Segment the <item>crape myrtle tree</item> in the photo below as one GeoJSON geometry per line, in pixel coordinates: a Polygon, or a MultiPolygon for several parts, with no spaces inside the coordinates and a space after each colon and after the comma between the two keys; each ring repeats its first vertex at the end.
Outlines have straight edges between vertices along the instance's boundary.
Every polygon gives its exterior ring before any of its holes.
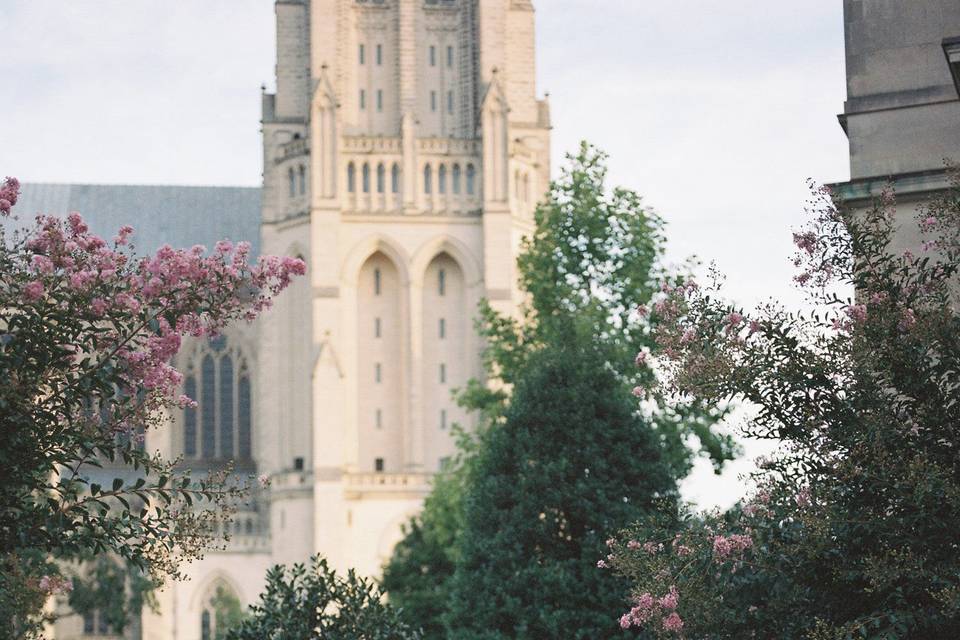
{"type": "Polygon", "coordinates": [[[738,397],[757,410],[745,428],[752,436],[783,441],[782,451],[761,463],[755,492],[731,513],[698,519],[681,512],[663,512],[660,522],[630,530],[611,545],[615,572],[632,580],[633,603],[620,619],[623,627],[640,627],[661,638],[947,639],[960,637],[960,321],[957,316],[957,286],[960,268],[960,182],[946,194],[922,207],[917,218],[924,244],[902,253],[891,244],[896,230],[894,194],[888,189],[868,211],[849,211],[823,188],[815,192],[810,225],[796,234],[798,282],[809,294],[815,310],[801,315],[770,304],[749,315],[719,298],[714,285],[702,288],[689,282],[664,294],[654,307],[664,390],[680,396],[692,395],[709,402],[738,397]]]}
{"type": "MultiPolygon", "coordinates": [[[[502,425],[510,397],[509,391],[528,371],[528,360],[541,349],[574,339],[599,350],[620,384],[652,379],[647,368],[634,368],[625,374],[638,352],[646,352],[652,344],[649,319],[635,312],[666,284],[678,277],[663,265],[664,241],[662,220],[630,189],[606,189],[606,155],[584,142],[576,156],[568,156],[567,165],[535,213],[535,229],[522,245],[518,265],[519,284],[527,296],[518,318],[503,316],[482,302],[477,327],[485,342],[484,365],[491,383],[474,380],[458,393],[461,405],[478,413],[480,426],[474,433],[460,433],[459,452],[446,472],[440,475],[421,515],[412,521],[384,573],[383,585],[393,602],[400,604],[412,618],[423,624],[428,638],[444,638],[439,612],[446,608],[445,600],[459,551],[457,541],[463,528],[463,495],[469,486],[473,466],[487,434],[502,425]],[[567,331],[572,322],[578,327],[574,333],[567,331]]],[[[652,396],[645,416],[673,478],[683,477],[690,470],[694,455],[708,455],[717,467],[734,455],[734,441],[712,429],[719,414],[694,403],[669,405],[652,396]]]]}
{"type": "Polygon", "coordinates": [[[218,525],[246,489],[235,482],[226,483],[228,469],[200,479],[141,447],[145,433],[163,423],[174,409],[195,405],[193,400],[178,394],[181,376],[170,364],[184,336],[212,336],[234,319],[253,319],[305,266],[301,260],[263,256],[251,265],[248,244],[223,241],[208,255],[202,246],[183,251],[164,246],[151,256],[136,258],[128,242],[133,229],[124,226],[110,242],[92,234],[78,213],[63,219],[41,215],[23,230],[9,217],[20,190],[16,179],[6,178],[0,190],[0,215],[9,219],[0,229],[0,379],[0,434],[0,629],[6,638],[34,635],[48,618],[42,607],[50,595],[66,595],[72,586],[62,568],[66,562],[87,560],[93,555],[108,555],[156,580],[179,576],[180,562],[196,558],[216,542],[218,525]],[[103,485],[90,480],[91,473],[107,461],[125,465],[125,476],[103,485]]]}
{"type": "Polygon", "coordinates": [[[402,619],[399,611],[383,601],[382,595],[376,584],[358,576],[351,569],[346,576],[338,576],[323,558],[314,555],[309,565],[295,564],[291,569],[281,565],[271,568],[267,574],[266,587],[258,602],[250,607],[246,618],[226,634],[227,640],[413,640],[422,639],[420,631],[409,625],[402,619]]]}

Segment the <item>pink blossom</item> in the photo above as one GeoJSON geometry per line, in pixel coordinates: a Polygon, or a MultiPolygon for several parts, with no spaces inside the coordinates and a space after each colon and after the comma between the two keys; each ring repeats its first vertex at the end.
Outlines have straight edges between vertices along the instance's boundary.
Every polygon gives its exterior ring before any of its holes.
{"type": "Polygon", "coordinates": [[[679,615],[675,611],[663,619],[662,623],[665,630],[670,631],[679,631],[683,629],[684,624],[679,615]]]}
{"type": "Polygon", "coordinates": [[[643,550],[650,554],[654,554],[657,552],[658,548],[657,544],[651,541],[643,543],[643,550]]]}
{"type": "Polygon", "coordinates": [[[797,233],[793,233],[793,239],[794,243],[798,248],[807,253],[812,255],[816,247],[818,238],[814,232],[808,231],[809,232],[797,233]]]}
{"type": "Polygon", "coordinates": [[[811,504],[811,492],[809,487],[803,487],[798,493],[795,498],[795,501],[798,507],[803,508],[809,507],[811,504]]]}
{"type": "Polygon", "coordinates": [[[697,333],[694,328],[689,328],[685,330],[680,339],[680,344],[690,344],[696,340],[697,333]]]}
{"type": "Polygon", "coordinates": [[[671,586],[669,592],[660,599],[659,603],[662,608],[666,610],[673,610],[677,608],[679,597],[678,591],[675,586],[671,586]]]}
{"type": "Polygon", "coordinates": [[[912,308],[906,308],[901,313],[898,323],[898,328],[902,331],[907,331],[916,325],[917,320],[916,319],[915,313],[912,308]]]}
{"type": "Polygon", "coordinates": [[[620,617],[619,622],[621,629],[627,629],[631,626],[632,622],[631,614],[627,613],[620,617]]]}
{"type": "Polygon", "coordinates": [[[642,386],[637,386],[632,389],[632,394],[636,397],[641,397],[645,395],[645,390],[642,386]]]}
{"type": "Polygon", "coordinates": [[[52,274],[54,270],[54,264],[48,257],[41,255],[33,255],[31,259],[31,263],[33,267],[38,273],[47,274],[52,274]]]}
{"type": "Polygon", "coordinates": [[[627,544],[627,548],[631,550],[635,550],[640,549],[641,545],[638,541],[634,540],[630,540],[627,544]]]}
{"type": "Polygon", "coordinates": [[[95,317],[102,317],[106,312],[107,308],[107,304],[102,298],[96,297],[91,300],[90,304],[90,308],[92,312],[95,317]]]}
{"type": "Polygon", "coordinates": [[[635,361],[636,366],[643,366],[646,362],[648,356],[645,351],[641,351],[636,354],[635,361]]]}
{"type": "Polygon", "coordinates": [[[39,281],[32,281],[26,285],[23,290],[24,298],[27,302],[33,302],[39,300],[44,295],[45,291],[43,283],[39,281]]]}
{"type": "Polygon", "coordinates": [[[675,545],[675,551],[678,557],[683,557],[687,556],[692,553],[692,549],[688,546],[681,544],[675,545]]]}
{"type": "MultiPolygon", "coordinates": [[[[262,474],[258,477],[258,481],[261,487],[267,487],[269,484],[269,478],[266,474],[262,474]]],[[[194,403],[194,407],[197,405],[194,403]]]]}
{"type": "Polygon", "coordinates": [[[596,564],[597,568],[604,569],[609,568],[609,566],[605,560],[601,559],[596,564]]]}
{"type": "Polygon", "coordinates": [[[937,218],[933,216],[929,216],[920,222],[921,229],[925,231],[929,230],[935,226],[938,222],[937,218]]]}
{"type": "Polygon", "coordinates": [[[863,304],[858,304],[854,305],[850,305],[845,308],[845,312],[853,322],[861,324],[865,322],[867,318],[867,307],[863,304]]]}

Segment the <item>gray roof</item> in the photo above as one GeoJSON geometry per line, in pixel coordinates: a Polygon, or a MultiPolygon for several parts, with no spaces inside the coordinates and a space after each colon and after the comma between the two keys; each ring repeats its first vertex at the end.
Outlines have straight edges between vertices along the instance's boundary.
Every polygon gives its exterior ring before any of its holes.
{"type": "Polygon", "coordinates": [[[176,248],[187,248],[200,243],[210,249],[218,240],[247,241],[252,244],[252,255],[259,255],[260,245],[261,193],[259,188],[237,187],[52,184],[46,183],[26,183],[21,185],[21,195],[13,210],[20,220],[19,226],[29,225],[37,213],[63,216],[74,211],[79,212],[93,231],[109,242],[122,225],[131,225],[135,230],[132,239],[138,253],[150,253],[166,243],[176,248]]]}

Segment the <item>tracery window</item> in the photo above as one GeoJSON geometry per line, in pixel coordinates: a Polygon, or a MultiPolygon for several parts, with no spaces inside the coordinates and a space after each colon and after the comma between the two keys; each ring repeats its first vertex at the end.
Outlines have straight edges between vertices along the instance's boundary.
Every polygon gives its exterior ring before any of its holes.
{"type": "Polygon", "coordinates": [[[184,408],[182,453],[186,459],[203,460],[250,460],[252,455],[252,398],[251,373],[245,357],[236,349],[230,348],[225,338],[221,336],[211,340],[194,354],[187,365],[183,386],[184,394],[197,402],[197,408],[184,408]]]}

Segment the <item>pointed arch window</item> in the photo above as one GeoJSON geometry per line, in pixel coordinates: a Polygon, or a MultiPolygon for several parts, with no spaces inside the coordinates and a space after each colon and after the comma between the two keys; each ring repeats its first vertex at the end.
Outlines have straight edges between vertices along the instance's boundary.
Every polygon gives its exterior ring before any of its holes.
{"type": "Polygon", "coordinates": [[[438,194],[445,194],[446,192],[447,172],[446,165],[441,164],[438,169],[438,194]]]}
{"type": "Polygon", "coordinates": [[[349,193],[354,193],[356,189],[356,171],[354,163],[350,162],[347,167],[347,189],[349,193]]]}
{"type": "Polygon", "coordinates": [[[370,168],[368,163],[364,163],[362,169],[362,185],[363,193],[370,193],[370,168]]]}
{"type": "Polygon", "coordinates": [[[427,195],[432,193],[432,168],[429,164],[424,167],[424,191],[427,195]]]}
{"type": "Polygon", "coordinates": [[[201,456],[205,459],[213,459],[216,454],[215,448],[216,442],[216,378],[214,358],[208,354],[203,357],[201,368],[202,381],[200,402],[202,435],[201,440],[201,456]]]}
{"type": "Polygon", "coordinates": [[[377,175],[376,179],[377,193],[384,193],[385,189],[385,167],[381,162],[377,167],[377,175]]]}
{"type": "Polygon", "coordinates": [[[453,165],[452,172],[452,190],[453,194],[460,194],[461,188],[461,168],[458,163],[453,165]]]}
{"type": "Polygon", "coordinates": [[[288,193],[291,198],[296,195],[296,178],[295,173],[293,167],[290,167],[288,171],[288,193]]]}
{"type": "MultiPolygon", "coordinates": [[[[197,454],[197,409],[192,407],[186,407],[184,415],[184,455],[189,458],[194,458],[197,454]]],[[[185,379],[184,386],[184,394],[192,400],[198,400],[196,379],[191,370],[185,379]]]]}
{"type": "Polygon", "coordinates": [[[223,336],[210,341],[199,356],[199,367],[191,364],[184,379],[183,393],[197,402],[198,408],[185,407],[183,417],[183,456],[188,459],[213,460],[233,460],[249,461],[252,457],[252,377],[245,358],[235,349],[230,349],[223,336]]]}
{"type": "Polygon", "coordinates": [[[301,164],[298,171],[299,183],[299,194],[304,196],[306,189],[306,179],[305,166],[301,164]]]}
{"type": "Polygon", "coordinates": [[[467,165],[466,172],[466,191],[468,195],[474,195],[475,191],[475,175],[476,173],[474,165],[472,163],[467,165]]]}
{"type": "Polygon", "coordinates": [[[241,371],[238,383],[238,452],[241,459],[252,459],[252,443],[251,386],[250,377],[245,367],[241,371]]]}
{"type": "Polygon", "coordinates": [[[233,361],[228,353],[221,358],[219,375],[220,391],[218,400],[220,417],[220,458],[227,459],[234,457],[234,378],[233,361]]]}
{"type": "Polygon", "coordinates": [[[399,193],[400,189],[400,168],[398,163],[394,163],[391,170],[391,187],[392,193],[399,193]]]}

